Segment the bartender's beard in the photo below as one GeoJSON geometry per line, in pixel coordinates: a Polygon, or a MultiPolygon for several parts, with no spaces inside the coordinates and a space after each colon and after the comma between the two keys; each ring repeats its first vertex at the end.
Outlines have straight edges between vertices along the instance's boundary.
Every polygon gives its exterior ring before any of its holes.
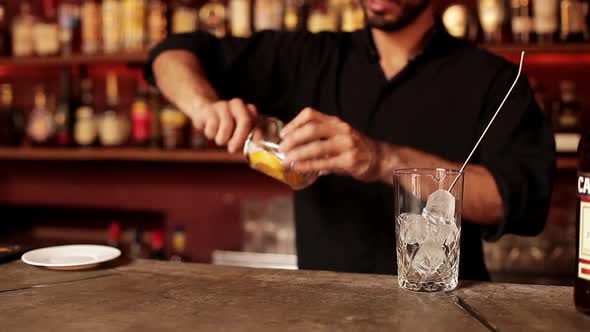
{"type": "Polygon", "coordinates": [[[365,13],[368,26],[374,28],[391,32],[400,30],[406,27],[412,23],[427,9],[431,2],[431,0],[360,0],[361,5],[365,13]],[[376,11],[377,10],[372,9],[371,2],[377,2],[385,3],[385,9],[376,11]]]}

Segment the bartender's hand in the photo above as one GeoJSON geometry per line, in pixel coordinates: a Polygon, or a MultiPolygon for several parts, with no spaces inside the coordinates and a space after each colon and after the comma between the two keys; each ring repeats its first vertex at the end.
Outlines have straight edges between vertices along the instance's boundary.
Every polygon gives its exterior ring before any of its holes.
{"type": "Polygon", "coordinates": [[[188,112],[192,119],[194,125],[197,129],[201,130],[208,139],[214,140],[217,145],[222,146],[227,146],[229,152],[234,153],[239,152],[242,148],[249,133],[255,125],[258,115],[255,105],[247,104],[242,100],[236,98],[229,101],[224,100],[214,101],[201,101],[195,104],[192,112],[188,112]]]}
{"type": "Polygon", "coordinates": [[[348,124],[337,117],[327,115],[310,108],[305,108],[297,117],[284,127],[281,133],[283,139],[280,149],[286,156],[286,163],[293,163],[293,167],[297,170],[305,172],[336,173],[351,176],[359,180],[366,181],[376,180],[377,176],[375,168],[378,161],[378,143],[361,134],[348,124]]]}

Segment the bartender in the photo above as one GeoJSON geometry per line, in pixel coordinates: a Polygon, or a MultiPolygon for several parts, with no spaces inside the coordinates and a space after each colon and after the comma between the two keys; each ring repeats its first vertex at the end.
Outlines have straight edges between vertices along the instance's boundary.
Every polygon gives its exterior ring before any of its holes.
{"type": "MultiPolygon", "coordinates": [[[[206,136],[233,153],[239,153],[250,130],[260,115],[276,116],[286,123],[281,148],[297,170],[327,173],[306,189],[295,192],[296,239],[299,268],[304,269],[393,274],[396,268],[392,174],[395,169],[413,167],[459,168],[508,90],[517,73],[517,68],[499,57],[449,36],[434,15],[431,0],[360,0],[365,12],[368,28],[350,33],[260,32],[247,39],[226,37],[219,39],[202,32],[172,35],[153,49],[146,67],[146,76],[202,130],[206,136]]],[[[502,111],[479,148],[465,174],[460,270],[460,279],[489,280],[482,253],[482,239],[497,240],[504,234],[536,235],[543,229],[549,208],[555,164],[554,142],[551,131],[536,103],[526,77],[521,77],[502,111]]]]}

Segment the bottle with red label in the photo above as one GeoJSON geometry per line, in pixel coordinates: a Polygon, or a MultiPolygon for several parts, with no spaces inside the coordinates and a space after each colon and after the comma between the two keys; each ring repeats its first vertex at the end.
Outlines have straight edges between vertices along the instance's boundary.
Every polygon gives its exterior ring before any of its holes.
{"type": "Polygon", "coordinates": [[[587,130],[580,141],[578,151],[579,161],[577,186],[578,190],[579,200],[576,247],[577,253],[577,264],[574,286],[574,300],[577,310],[583,313],[590,315],[590,130],[587,130]]]}
{"type": "Polygon", "coordinates": [[[121,249],[121,227],[119,222],[118,221],[114,221],[109,225],[108,232],[108,245],[117,248],[121,249]]]}
{"type": "Polygon", "coordinates": [[[156,230],[151,233],[151,244],[150,259],[165,260],[166,260],[166,257],[164,247],[164,232],[161,230],[156,230]]]}
{"type": "Polygon", "coordinates": [[[136,146],[147,147],[151,144],[152,116],[150,107],[147,96],[148,93],[146,84],[142,81],[139,86],[137,96],[132,105],[131,112],[132,138],[132,144],[136,146]]]}

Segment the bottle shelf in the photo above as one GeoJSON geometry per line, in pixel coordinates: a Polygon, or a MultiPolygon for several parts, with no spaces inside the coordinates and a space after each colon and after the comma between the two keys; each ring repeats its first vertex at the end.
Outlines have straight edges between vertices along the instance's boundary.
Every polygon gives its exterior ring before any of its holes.
{"type": "Polygon", "coordinates": [[[0,160],[27,161],[126,161],[149,162],[203,163],[245,163],[245,159],[241,154],[233,155],[221,150],[205,149],[207,150],[169,150],[130,148],[91,148],[87,149],[51,148],[3,148],[0,148],[0,160]]]}
{"type": "Polygon", "coordinates": [[[80,54],[64,56],[32,57],[0,57],[0,66],[57,66],[80,65],[103,64],[141,64],[147,60],[148,56],[147,52],[139,52],[137,53],[102,54],[90,55],[80,54]]]}
{"type": "Polygon", "coordinates": [[[499,44],[495,45],[489,44],[483,44],[479,46],[491,52],[504,57],[510,61],[518,63],[520,58],[520,52],[524,50],[527,54],[526,63],[529,64],[544,66],[576,66],[585,69],[584,65],[590,65],[590,43],[564,43],[562,44],[556,43],[547,45],[539,44],[499,44]]]}
{"type": "MultiPolygon", "coordinates": [[[[170,150],[170,151],[154,149],[126,148],[101,148],[79,149],[57,148],[33,148],[29,147],[21,148],[10,148],[0,147],[0,160],[29,161],[127,161],[150,162],[174,162],[197,163],[246,163],[245,158],[240,154],[234,155],[221,150],[208,149],[202,150],[170,150]]],[[[577,165],[577,157],[559,157],[557,161],[557,169],[571,170],[576,169],[577,165]]]]}
{"type": "MultiPolygon", "coordinates": [[[[590,62],[590,43],[557,43],[553,44],[480,44],[479,46],[487,50],[502,56],[518,56],[523,49],[536,57],[550,56],[547,58],[541,58],[542,62],[552,63],[551,62],[561,63],[585,61],[590,62]]],[[[108,64],[141,64],[147,60],[148,56],[147,52],[102,54],[91,55],[79,54],[65,56],[61,55],[57,56],[39,57],[14,57],[10,56],[0,57],[0,66],[56,66],[79,65],[108,64]]]]}
{"type": "Polygon", "coordinates": [[[567,54],[590,53],[590,43],[584,42],[578,43],[565,43],[543,44],[481,44],[480,47],[497,54],[504,55],[508,55],[519,54],[523,50],[529,53],[542,54],[567,54]]]}

